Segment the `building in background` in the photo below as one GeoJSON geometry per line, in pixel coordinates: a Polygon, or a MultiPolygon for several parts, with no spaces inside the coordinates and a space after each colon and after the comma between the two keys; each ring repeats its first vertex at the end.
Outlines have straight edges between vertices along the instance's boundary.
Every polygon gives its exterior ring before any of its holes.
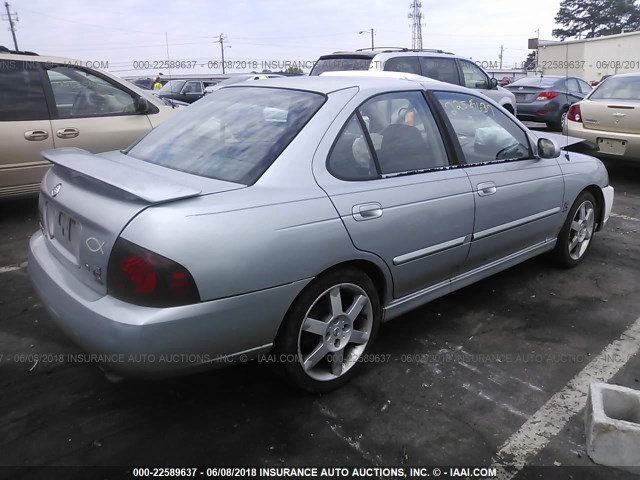
{"type": "Polygon", "coordinates": [[[538,71],[547,75],[563,75],[576,76],[592,83],[597,83],[606,75],[640,71],[640,32],[631,32],[614,35],[587,39],[563,41],[548,41],[540,40],[538,47],[538,71]]]}

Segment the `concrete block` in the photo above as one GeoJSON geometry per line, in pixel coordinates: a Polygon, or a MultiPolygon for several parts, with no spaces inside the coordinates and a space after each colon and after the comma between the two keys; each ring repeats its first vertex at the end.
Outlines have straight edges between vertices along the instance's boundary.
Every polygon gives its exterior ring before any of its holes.
{"type": "Polygon", "coordinates": [[[594,383],[590,386],[585,415],[587,453],[594,462],[602,465],[622,468],[640,475],[640,392],[629,388],[603,383],[594,383]]]}

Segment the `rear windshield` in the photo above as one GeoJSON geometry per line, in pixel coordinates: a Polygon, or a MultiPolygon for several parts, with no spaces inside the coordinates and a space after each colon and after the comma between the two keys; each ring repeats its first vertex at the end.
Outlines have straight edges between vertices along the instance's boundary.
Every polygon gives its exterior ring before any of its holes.
{"type": "Polygon", "coordinates": [[[127,154],[142,160],[176,170],[201,176],[248,185],[254,183],[283,151],[326,100],[322,94],[294,90],[243,86],[223,88],[205,97],[161,124],[128,150],[127,154]]]}
{"type": "Polygon", "coordinates": [[[338,57],[323,57],[318,60],[310,73],[311,76],[316,76],[322,73],[332,71],[345,71],[368,70],[372,59],[369,57],[356,57],[340,56],[338,57]]]}
{"type": "Polygon", "coordinates": [[[591,95],[588,99],[608,99],[631,100],[640,100],[640,77],[611,77],[602,82],[591,95]]]}
{"type": "Polygon", "coordinates": [[[526,77],[518,80],[510,84],[509,87],[518,86],[546,87],[549,87],[556,83],[559,79],[558,78],[540,77],[526,77]]]}

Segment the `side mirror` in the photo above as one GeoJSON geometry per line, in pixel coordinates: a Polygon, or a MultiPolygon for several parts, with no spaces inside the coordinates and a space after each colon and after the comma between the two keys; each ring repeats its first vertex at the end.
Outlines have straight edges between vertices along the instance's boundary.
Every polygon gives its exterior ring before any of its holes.
{"type": "Polygon", "coordinates": [[[498,80],[494,78],[491,78],[490,81],[490,89],[496,89],[498,85],[498,80]]]}
{"type": "Polygon", "coordinates": [[[561,151],[554,141],[546,138],[540,138],[537,143],[538,156],[543,159],[550,159],[557,158],[561,155],[561,151]]]}
{"type": "Polygon", "coordinates": [[[150,108],[149,102],[148,102],[146,98],[142,97],[138,97],[136,101],[136,112],[141,114],[145,114],[149,112],[150,108]]]}

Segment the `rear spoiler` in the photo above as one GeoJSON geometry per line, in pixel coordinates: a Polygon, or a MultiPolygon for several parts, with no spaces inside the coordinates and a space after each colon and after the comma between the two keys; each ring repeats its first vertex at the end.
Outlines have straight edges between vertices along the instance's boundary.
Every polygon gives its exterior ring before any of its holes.
{"type": "Polygon", "coordinates": [[[42,156],[53,164],[67,169],[87,177],[104,183],[151,203],[159,203],[167,201],[187,198],[199,195],[201,190],[170,181],[163,177],[138,168],[133,167],[74,147],[51,149],[42,152],[42,156]]]}

